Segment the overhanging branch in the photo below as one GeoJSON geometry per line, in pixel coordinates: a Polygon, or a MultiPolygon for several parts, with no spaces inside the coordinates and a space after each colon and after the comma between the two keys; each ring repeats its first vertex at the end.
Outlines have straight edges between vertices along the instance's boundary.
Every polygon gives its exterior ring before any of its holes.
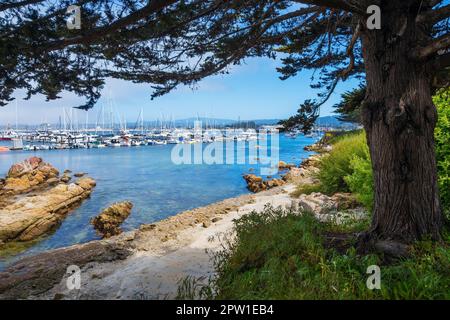
{"type": "Polygon", "coordinates": [[[433,10],[427,11],[417,16],[416,21],[418,23],[425,23],[433,25],[437,23],[442,20],[450,17],[450,4],[443,7],[433,10]]]}
{"type": "Polygon", "coordinates": [[[40,48],[46,48],[42,51],[49,51],[58,50],[70,45],[77,44],[88,44],[101,37],[116,31],[142,19],[153,13],[158,12],[178,1],[176,0],[154,0],[144,7],[121,19],[107,26],[98,28],[93,30],[87,34],[76,37],[61,40],[57,41],[44,45],[40,48]]]}
{"type": "Polygon", "coordinates": [[[425,47],[423,47],[417,48],[412,51],[411,57],[415,60],[425,60],[430,57],[442,50],[448,49],[450,46],[450,34],[446,34],[446,35],[440,37],[436,39],[429,44],[425,47]]]}
{"type": "Polygon", "coordinates": [[[1,4],[0,5],[0,12],[3,11],[11,9],[14,9],[29,5],[35,4],[45,1],[43,0],[25,0],[23,1],[16,2],[12,2],[1,4]]]}
{"type": "Polygon", "coordinates": [[[358,23],[351,40],[346,52],[350,59],[350,62],[348,66],[341,74],[343,80],[347,79],[348,75],[350,74],[353,69],[355,65],[355,61],[354,50],[355,45],[360,35],[360,31],[361,27],[360,23],[358,23]]]}
{"type": "Polygon", "coordinates": [[[295,2],[306,4],[310,4],[315,5],[322,7],[326,7],[331,9],[335,9],[342,10],[350,12],[357,13],[361,15],[365,15],[367,13],[362,8],[353,4],[351,4],[344,0],[295,0],[295,2]]]}
{"type": "Polygon", "coordinates": [[[433,62],[433,66],[435,70],[441,70],[445,68],[450,67],[450,52],[449,52],[447,53],[446,53],[437,57],[435,61],[433,62]]]}

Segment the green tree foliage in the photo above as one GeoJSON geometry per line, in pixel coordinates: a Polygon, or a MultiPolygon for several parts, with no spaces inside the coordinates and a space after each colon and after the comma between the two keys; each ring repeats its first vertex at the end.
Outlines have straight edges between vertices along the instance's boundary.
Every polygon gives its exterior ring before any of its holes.
{"type": "Polygon", "coordinates": [[[450,218],[450,89],[442,90],[437,92],[433,99],[438,111],[438,122],[435,131],[436,154],[438,170],[438,180],[442,207],[447,217],[450,218]]]}
{"type": "MultiPolygon", "coordinates": [[[[247,57],[274,57],[281,54],[283,64],[278,69],[282,79],[293,77],[303,70],[316,70],[310,86],[322,89],[319,100],[315,102],[315,108],[328,99],[339,81],[353,77],[364,78],[364,70],[360,37],[366,30],[357,27],[365,24],[366,10],[373,1],[333,0],[253,0],[246,1],[188,0],[133,0],[121,1],[99,0],[33,0],[29,1],[5,0],[0,3],[0,106],[12,101],[14,90],[22,89],[28,98],[36,94],[42,94],[48,99],[57,99],[61,91],[70,91],[87,98],[86,104],[79,107],[86,109],[93,107],[100,96],[105,79],[109,77],[153,85],[153,97],[167,93],[179,85],[194,85],[200,80],[210,75],[228,72],[228,66],[239,64],[247,57]],[[81,29],[69,30],[66,26],[68,15],[65,10],[71,5],[80,5],[82,16],[81,29]]],[[[411,43],[411,51],[429,45],[429,62],[446,63],[447,59],[437,59],[434,50],[443,44],[433,44],[432,38],[447,37],[449,11],[438,1],[429,0],[419,4],[417,0],[403,1],[405,7],[417,8],[417,20],[430,23],[426,30],[429,42],[411,43]]],[[[386,10],[396,10],[386,5],[386,10]]],[[[306,110],[311,116],[316,113],[306,110]]]]}
{"type": "Polygon", "coordinates": [[[297,114],[285,120],[280,121],[279,124],[282,125],[285,130],[290,130],[297,129],[302,131],[305,133],[309,132],[313,127],[319,115],[316,107],[315,109],[315,104],[310,100],[306,100],[300,107],[297,112],[297,114]]]}
{"type": "Polygon", "coordinates": [[[346,92],[341,95],[341,101],[337,104],[334,107],[340,121],[358,123],[362,123],[361,114],[361,106],[366,94],[366,87],[363,85],[361,85],[357,88],[346,92]]]}

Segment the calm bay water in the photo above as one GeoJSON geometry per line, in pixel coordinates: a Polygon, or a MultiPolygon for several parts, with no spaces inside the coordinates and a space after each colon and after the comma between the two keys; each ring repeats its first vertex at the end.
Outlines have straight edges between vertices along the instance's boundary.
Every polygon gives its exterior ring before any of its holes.
{"type": "MultiPolygon", "coordinates": [[[[97,181],[97,185],[89,199],[85,200],[81,206],[69,214],[56,231],[41,241],[17,255],[0,258],[0,269],[18,258],[47,250],[89,241],[99,238],[88,221],[97,215],[105,208],[117,201],[130,200],[134,205],[132,213],[122,226],[125,231],[136,228],[143,224],[155,222],[182,211],[205,205],[228,198],[248,193],[242,174],[248,173],[251,167],[255,169],[255,174],[259,174],[258,166],[249,164],[241,165],[175,165],[171,160],[171,151],[174,145],[160,145],[123,148],[57,150],[31,152],[27,151],[19,151],[0,153],[0,177],[4,177],[11,165],[32,156],[39,156],[63,172],[66,168],[75,172],[85,172],[97,181]]],[[[313,143],[313,139],[302,136],[292,139],[280,135],[280,146],[279,150],[280,160],[298,164],[311,154],[303,150],[304,146],[313,143]]]]}

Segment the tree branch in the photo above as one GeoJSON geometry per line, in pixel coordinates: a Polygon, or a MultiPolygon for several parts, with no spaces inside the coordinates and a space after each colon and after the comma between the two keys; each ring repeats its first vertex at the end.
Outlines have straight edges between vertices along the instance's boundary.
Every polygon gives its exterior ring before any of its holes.
{"type": "Polygon", "coordinates": [[[415,48],[412,52],[411,57],[415,60],[425,60],[440,51],[446,49],[450,47],[450,34],[446,34],[446,35],[440,37],[436,39],[429,44],[425,47],[423,47],[415,48]]]}
{"type": "Polygon", "coordinates": [[[443,7],[434,10],[430,10],[423,13],[417,16],[416,21],[418,23],[429,23],[433,25],[446,18],[450,18],[450,4],[443,7]]]}
{"type": "Polygon", "coordinates": [[[360,35],[361,26],[359,22],[352,36],[352,38],[349,45],[347,49],[347,54],[350,58],[350,62],[348,67],[341,73],[342,80],[346,80],[348,76],[354,68],[355,64],[354,47],[360,35]]]}
{"type": "Polygon", "coordinates": [[[436,6],[437,5],[443,1],[444,0],[429,0],[428,3],[429,6],[432,7],[436,6]]]}
{"type": "Polygon", "coordinates": [[[366,12],[361,7],[351,4],[344,0],[294,0],[295,2],[307,4],[311,4],[316,5],[322,7],[326,7],[332,9],[337,9],[346,11],[360,14],[361,15],[366,15],[366,12]]]}
{"type": "Polygon", "coordinates": [[[178,0],[154,0],[149,2],[149,4],[125,17],[116,21],[110,25],[102,27],[95,29],[88,33],[80,36],[61,40],[46,44],[42,46],[43,51],[51,51],[58,50],[70,45],[77,44],[88,44],[101,37],[111,33],[129,25],[142,19],[153,13],[158,12],[176,2],[178,0]]]}
{"type": "Polygon", "coordinates": [[[11,9],[13,9],[28,5],[35,4],[45,1],[43,0],[23,0],[25,1],[20,1],[18,2],[1,4],[0,7],[0,12],[3,11],[11,9]]]}
{"type": "Polygon", "coordinates": [[[433,61],[433,66],[435,70],[442,70],[445,68],[450,67],[450,52],[449,52],[447,53],[446,53],[437,57],[435,61],[433,61]]]}

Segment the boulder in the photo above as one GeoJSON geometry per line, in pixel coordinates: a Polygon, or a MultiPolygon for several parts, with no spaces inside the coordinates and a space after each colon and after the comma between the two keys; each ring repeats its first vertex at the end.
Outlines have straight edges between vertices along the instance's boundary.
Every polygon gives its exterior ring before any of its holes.
{"type": "Polygon", "coordinates": [[[1,189],[2,194],[10,195],[26,193],[41,186],[43,187],[48,185],[47,183],[50,178],[53,184],[54,180],[53,179],[59,176],[58,170],[51,165],[45,162],[40,158],[34,156],[19,163],[13,165],[9,170],[1,189]]]}
{"type": "Polygon", "coordinates": [[[337,193],[330,197],[321,193],[312,193],[309,195],[302,194],[298,200],[298,208],[300,211],[313,213],[320,221],[332,221],[335,223],[340,224],[349,220],[359,220],[367,216],[367,211],[363,208],[361,206],[353,195],[348,193],[337,193]]]}
{"type": "Polygon", "coordinates": [[[96,181],[93,179],[89,177],[82,177],[84,178],[80,178],[75,184],[79,186],[85,190],[89,190],[95,187],[96,185],[96,181]]]}
{"type": "Polygon", "coordinates": [[[87,177],[81,181],[67,185],[63,184],[59,184],[45,191],[25,197],[20,198],[16,201],[8,204],[4,207],[0,209],[0,241],[6,242],[13,241],[28,241],[33,240],[47,233],[52,230],[64,219],[71,209],[80,203],[90,195],[92,190],[95,186],[95,181],[91,178],[87,177]]]}
{"type": "Polygon", "coordinates": [[[70,181],[72,178],[69,174],[65,173],[64,174],[60,179],[61,182],[66,183],[70,182],[70,181]]]}
{"type": "Polygon", "coordinates": [[[331,198],[333,201],[337,203],[338,210],[346,210],[359,208],[361,206],[354,195],[350,193],[335,193],[331,198]]]}
{"type": "Polygon", "coordinates": [[[95,241],[84,244],[79,244],[64,248],[44,252],[34,256],[26,257],[14,263],[5,270],[0,272],[0,300],[17,299],[25,299],[31,296],[40,294],[49,290],[68,276],[67,269],[71,264],[83,268],[86,264],[108,262],[118,260],[122,260],[132,254],[132,250],[124,243],[100,241],[95,241]]]}
{"type": "Polygon", "coordinates": [[[298,206],[300,210],[312,213],[316,215],[328,214],[333,212],[337,212],[338,206],[336,202],[330,197],[320,193],[312,193],[308,195],[304,194],[299,196],[298,202],[298,206]]]}
{"type": "Polygon", "coordinates": [[[130,214],[133,207],[133,203],[126,201],[123,202],[115,203],[109,207],[104,210],[101,214],[91,220],[91,223],[99,234],[104,238],[108,238],[115,235],[122,233],[120,226],[123,222],[130,214]]]}
{"type": "Polygon", "coordinates": [[[293,164],[289,164],[283,161],[279,161],[278,165],[278,169],[281,170],[289,170],[294,167],[296,166],[293,164]]]}
{"type": "Polygon", "coordinates": [[[247,188],[254,193],[266,190],[283,185],[286,182],[281,179],[277,179],[277,178],[269,180],[265,180],[261,177],[257,176],[253,174],[247,174],[249,175],[244,175],[244,178],[247,184],[247,188]]]}

